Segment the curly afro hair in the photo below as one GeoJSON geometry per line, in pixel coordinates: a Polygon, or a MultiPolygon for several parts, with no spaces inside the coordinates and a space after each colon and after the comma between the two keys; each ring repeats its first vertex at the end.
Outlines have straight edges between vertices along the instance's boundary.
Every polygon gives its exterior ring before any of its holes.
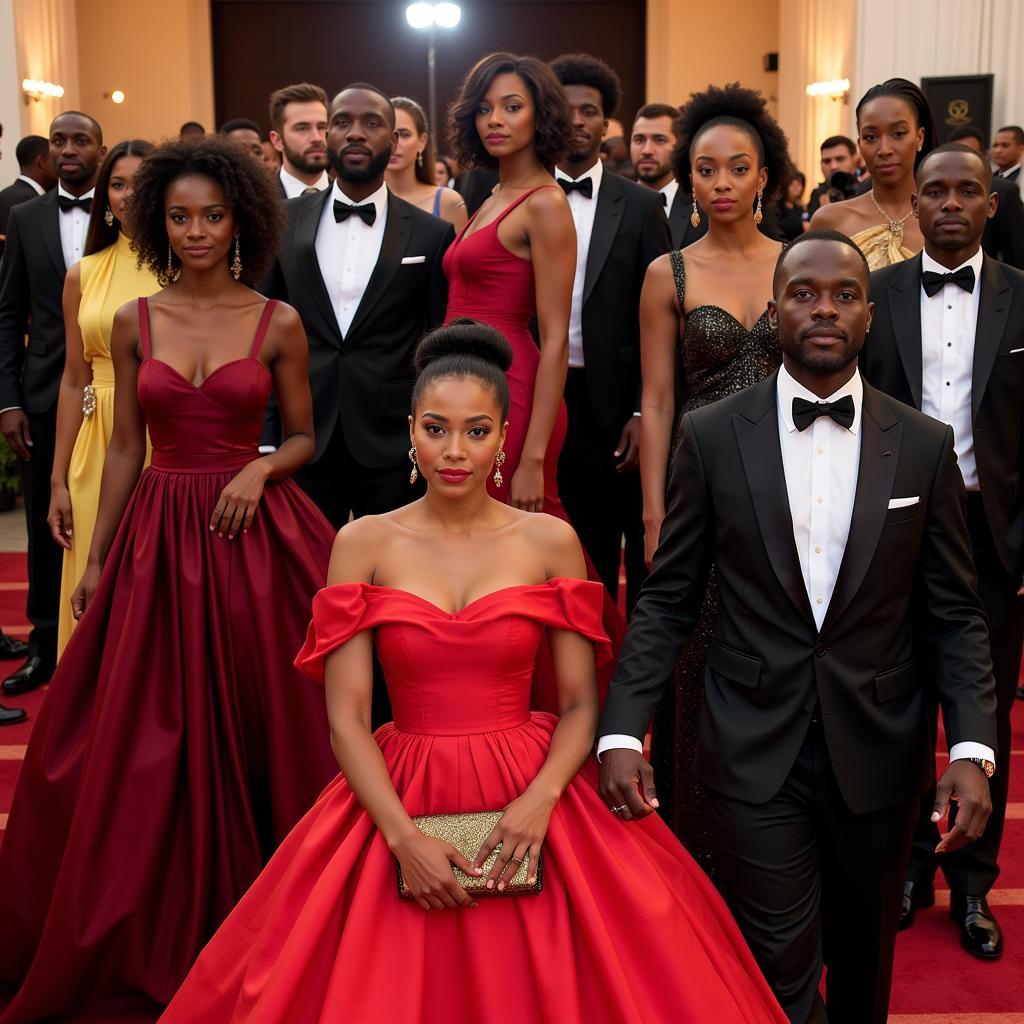
{"type": "Polygon", "coordinates": [[[602,111],[606,119],[614,115],[621,100],[621,83],[618,75],[610,66],[600,59],[585,53],[574,53],[559,56],[550,62],[550,67],[563,86],[573,85],[588,86],[598,91],[602,98],[602,111]]]}
{"type": "Polygon", "coordinates": [[[529,90],[535,106],[535,148],[540,164],[551,171],[566,152],[571,131],[569,106],[562,86],[549,66],[538,59],[499,52],[484,57],[468,72],[457,98],[450,107],[448,113],[449,146],[455,159],[464,167],[498,167],[498,160],[487,152],[475,124],[476,113],[495,78],[500,74],[513,73],[521,77],[529,90]]]}
{"type": "Polygon", "coordinates": [[[791,172],[787,138],[774,117],[769,113],[765,100],[759,92],[733,83],[722,87],[711,86],[699,93],[694,93],[682,108],[674,126],[677,142],[672,154],[671,163],[675,179],[688,190],[691,167],[691,154],[693,147],[703,133],[712,127],[722,124],[732,125],[746,132],[754,143],[758,153],[759,166],[767,168],[768,176],[764,198],[770,199],[776,196],[788,180],[791,172]]]}
{"type": "Polygon", "coordinates": [[[284,207],[274,180],[267,170],[236,143],[222,136],[208,135],[197,140],[170,140],[163,143],[144,159],[135,177],[130,210],[133,249],[137,254],[139,267],[148,267],[166,285],[169,240],[165,224],[165,195],[170,184],[185,175],[202,175],[217,183],[224,192],[226,203],[232,208],[242,256],[243,270],[240,280],[251,287],[261,280],[277,252],[285,221],[284,207]]]}

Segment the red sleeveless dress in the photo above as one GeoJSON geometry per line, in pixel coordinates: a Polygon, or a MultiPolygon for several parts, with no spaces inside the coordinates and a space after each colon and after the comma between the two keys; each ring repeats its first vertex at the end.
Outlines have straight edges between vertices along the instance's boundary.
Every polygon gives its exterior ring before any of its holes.
{"type": "MultiPolygon", "coordinates": [[[[543,892],[534,896],[481,898],[478,908],[426,912],[398,898],[395,859],[341,774],[327,787],[211,941],[165,1013],[161,1024],[522,1024],[786,1024],[783,1016],[717,890],[656,815],[632,824],[611,815],[596,792],[597,765],[592,757],[568,787],[554,810],[545,842],[543,892]]],[[[312,624],[297,663],[314,678],[323,679],[325,657],[360,631],[372,629],[396,718],[374,734],[396,791],[410,814],[498,810],[522,793],[546,759],[557,718],[528,709],[534,659],[546,628],[574,630],[593,641],[601,661],[611,652],[601,625],[602,585],[589,581],[554,579],[545,584],[504,587],[452,614],[409,592],[359,582],[327,587],[314,600],[312,624]]]]}
{"type": "Polygon", "coordinates": [[[292,660],[304,637],[310,602],[325,580],[334,531],[295,483],[269,481],[249,532],[230,541],[209,531],[209,521],[221,490],[256,453],[271,376],[256,357],[275,303],[267,303],[250,355],[223,365],[198,387],[150,353],[146,299],[141,299],[140,324],[144,359],[138,373],[138,394],[153,444],[152,465],[141,475],[107,559],[101,582],[53,677],[29,745],[0,852],[0,998],[9,997],[2,1024],[48,1020],[153,1021],[184,978],[199,951],[256,876],[277,845],[335,774],[322,689],[298,673],[292,660]]]}

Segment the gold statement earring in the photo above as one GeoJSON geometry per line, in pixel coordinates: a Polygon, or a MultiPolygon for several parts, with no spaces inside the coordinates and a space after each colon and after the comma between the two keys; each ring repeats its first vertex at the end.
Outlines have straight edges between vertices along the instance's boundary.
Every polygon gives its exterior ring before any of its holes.
{"type": "Polygon", "coordinates": [[[495,486],[499,488],[503,485],[503,475],[501,472],[501,468],[504,464],[506,460],[506,453],[500,447],[495,457],[495,463],[496,467],[493,478],[495,486]]]}
{"type": "Polygon", "coordinates": [[[409,449],[408,456],[413,465],[409,477],[409,484],[414,485],[419,477],[417,462],[417,451],[414,445],[409,449]]]}
{"type": "Polygon", "coordinates": [[[240,257],[240,247],[239,240],[236,236],[234,248],[234,257],[230,269],[233,278],[238,281],[241,275],[243,269],[240,257]]]}
{"type": "Polygon", "coordinates": [[[760,225],[763,219],[762,207],[763,187],[758,189],[757,198],[757,203],[753,218],[756,225],[760,225]]]}
{"type": "Polygon", "coordinates": [[[114,217],[109,206],[105,213],[103,218],[105,223],[108,227],[112,226],[114,221],[114,217]]]}
{"type": "Polygon", "coordinates": [[[166,273],[166,278],[168,283],[173,283],[178,279],[179,272],[175,267],[173,261],[173,249],[169,241],[168,246],[168,255],[166,273]]]}
{"type": "Polygon", "coordinates": [[[690,217],[690,222],[693,228],[698,228],[700,224],[700,215],[698,209],[696,198],[694,196],[692,210],[690,217]]]}

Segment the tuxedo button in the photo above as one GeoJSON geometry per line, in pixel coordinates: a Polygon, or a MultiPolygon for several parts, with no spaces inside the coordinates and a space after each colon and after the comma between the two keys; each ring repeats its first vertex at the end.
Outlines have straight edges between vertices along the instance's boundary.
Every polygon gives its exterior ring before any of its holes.
{"type": "Polygon", "coordinates": [[[819,643],[815,646],[814,651],[815,655],[820,657],[824,656],[827,652],[827,648],[823,643],[819,643]]]}

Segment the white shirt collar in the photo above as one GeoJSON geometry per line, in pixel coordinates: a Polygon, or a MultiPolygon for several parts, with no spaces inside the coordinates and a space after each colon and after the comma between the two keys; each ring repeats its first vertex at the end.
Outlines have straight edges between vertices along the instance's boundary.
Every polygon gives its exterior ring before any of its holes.
{"type": "Polygon", "coordinates": [[[359,202],[355,202],[341,191],[338,180],[335,180],[332,189],[332,200],[347,205],[364,205],[368,203],[373,203],[376,209],[377,224],[383,215],[388,201],[388,190],[386,184],[382,184],[378,190],[365,199],[359,202]]]}
{"type": "Polygon", "coordinates": [[[850,380],[833,394],[824,399],[819,397],[795,380],[783,364],[778,371],[777,388],[779,407],[783,423],[789,433],[796,431],[792,411],[793,399],[798,397],[815,403],[824,401],[833,402],[847,395],[852,397],[854,404],[854,419],[849,431],[856,435],[859,431],[861,421],[863,400],[863,384],[859,371],[854,373],[850,380]]]}
{"type": "Polygon", "coordinates": [[[322,171],[321,175],[315,183],[311,186],[291,173],[282,165],[279,171],[279,176],[287,196],[291,199],[302,194],[306,188],[313,187],[321,191],[330,187],[330,179],[326,170],[322,171]]]}
{"type": "Polygon", "coordinates": [[[601,160],[597,160],[594,165],[585,172],[575,179],[561,171],[559,168],[555,167],[555,180],[581,181],[590,178],[593,183],[593,198],[596,198],[598,192],[603,178],[603,164],[601,160]]]}
{"type": "Polygon", "coordinates": [[[930,257],[926,251],[922,251],[922,272],[929,271],[941,274],[951,273],[968,266],[973,268],[975,275],[974,292],[980,287],[981,273],[984,256],[983,250],[979,247],[976,253],[969,259],[951,271],[930,257]]]}
{"type": "Polygon", "coordinates": [[[40,184],[30,177],[26,175],[19,174],[16,179],[27,183],[36,191],[37,195],[43,195],[45,191],[40,184]]]}
{"type": "Polygon", "coordinates": [[[674,179],[658,190],[660,193],[665,195],[670,203],[675,197],[679,187],[678,181],[674,179]]]}
{"type": "Polygon", "coordinates": [[[91,199],[94,197],[95,187],[80,196],[74,196],[64,188],[62,184],[58,182],[58,195],[73,199],[91,199]]]}

